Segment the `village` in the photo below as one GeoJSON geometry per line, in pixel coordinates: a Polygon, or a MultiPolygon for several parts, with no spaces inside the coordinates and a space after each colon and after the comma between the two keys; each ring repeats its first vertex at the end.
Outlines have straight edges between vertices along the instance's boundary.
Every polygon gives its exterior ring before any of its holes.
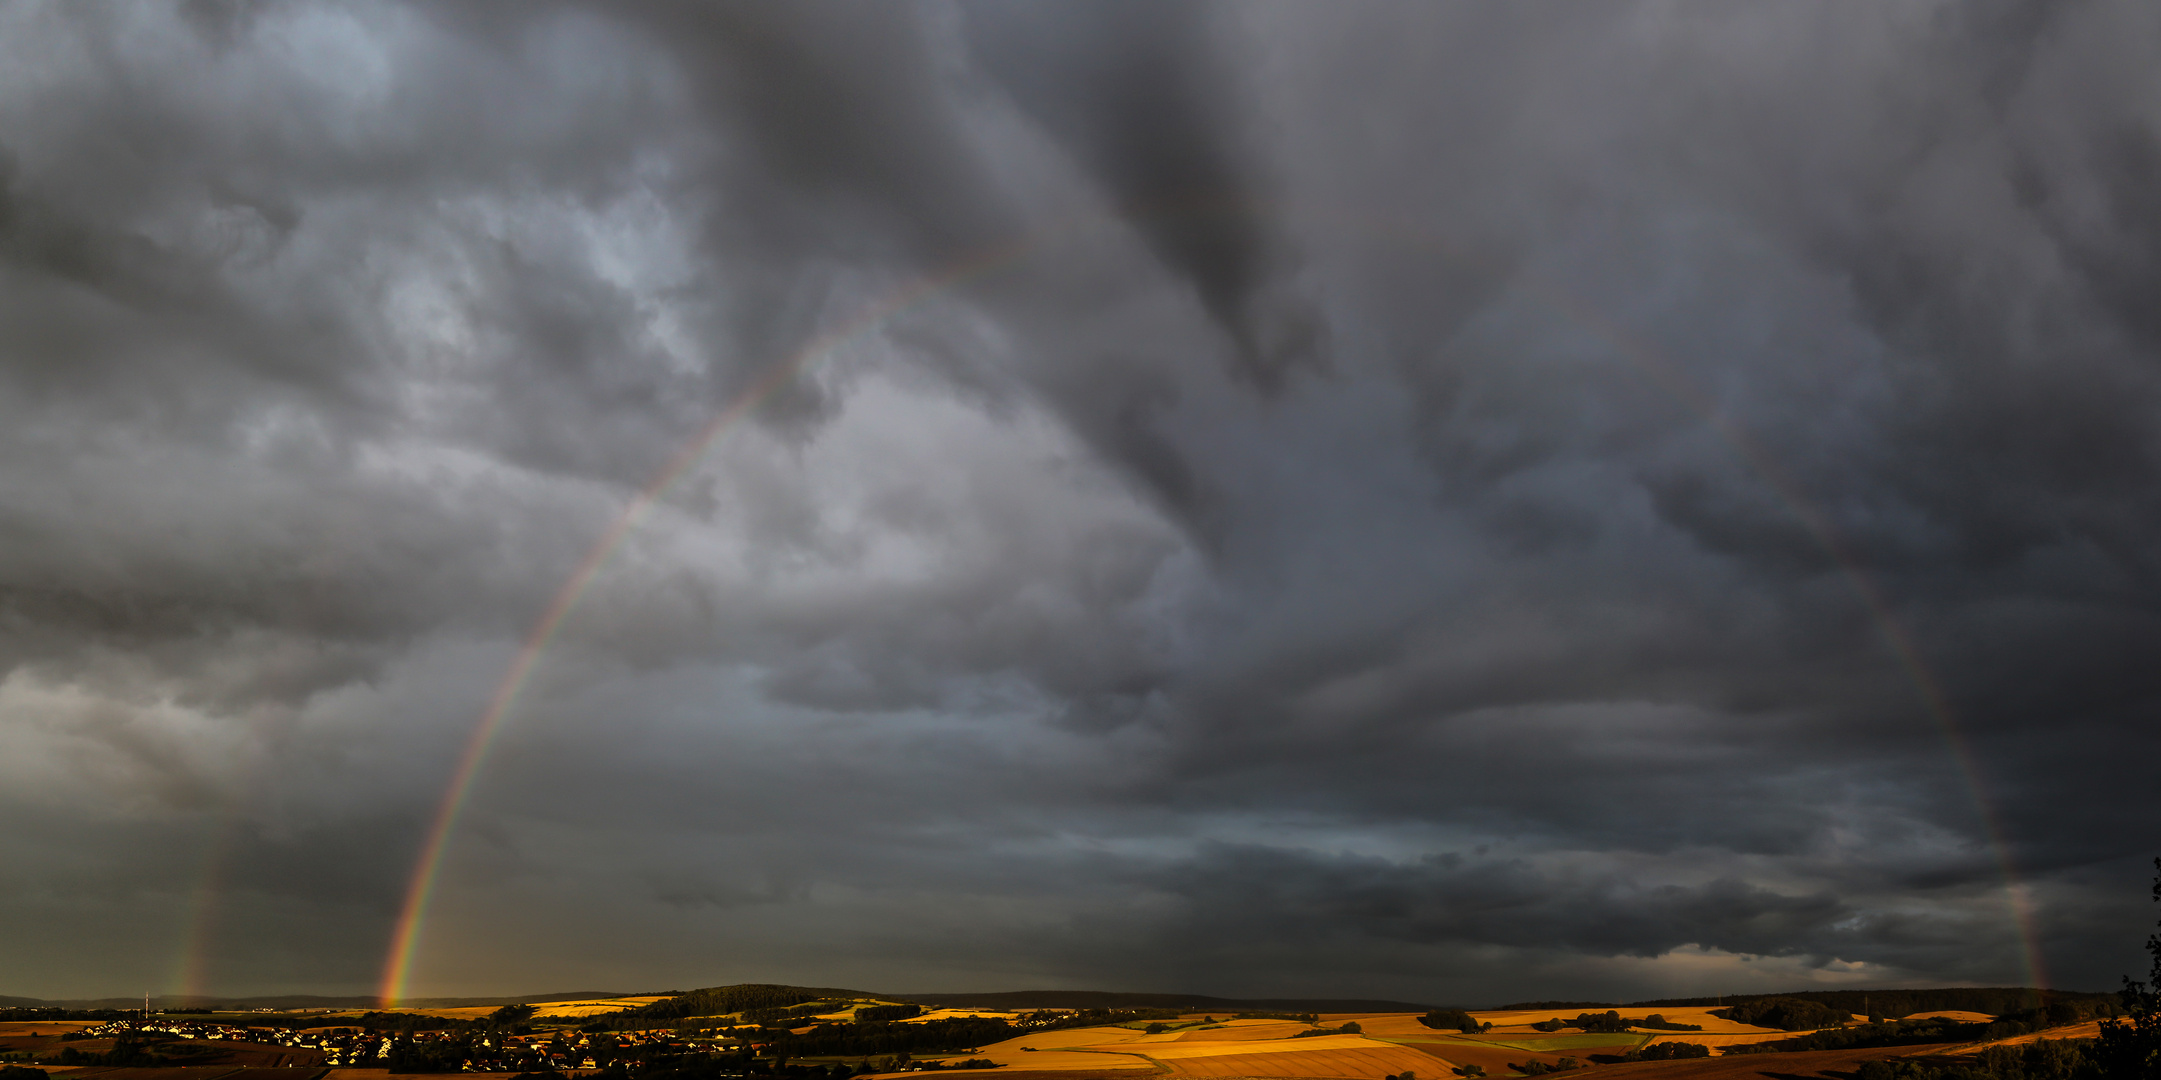
{"type": "Polygon", "coordinates": [[[669,1029],[597,1033],[572,1030],[519,1031],[448,1029],[389,1032],[361,1027],[295,1028],[283,1025],[256,1027],[216,1021],[181,1019],[153,1014],[148,1018],[110,1020],[60,1037],[61,1042],[108,1040],[141,1045],[154,1040],[169,1047],[167,1040],[237,1043],[302,1050],[320,1066],[356,1068],[375,1067],[403,1071],[505,1073],[598,1070],[617,1062],[632,1069],[646,1062],[695,1054],[738,1054],[755,1046],[721,1035],[685,1037],[669,1029]]]}

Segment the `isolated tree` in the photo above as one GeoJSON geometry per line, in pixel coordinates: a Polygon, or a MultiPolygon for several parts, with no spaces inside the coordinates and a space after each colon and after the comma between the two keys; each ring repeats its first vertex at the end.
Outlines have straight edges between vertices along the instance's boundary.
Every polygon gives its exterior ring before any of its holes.
{"type": "Polygon", "coordinates": [[[489,1025],[498,1028],[510,1028],[523,1024],[536,1014],[537,1006],[529,1004],[509,1004],[496,1009],[488,1018],[489,1025]]]}
{"type": "MultiPolygon", "coordinates": [[[[2112,1080],[2161,1080],[2161,934],[2149,935],[2145,948],[2153,958],[2148,983],[2125,977],[2120,997],[2124,1013],[2122,1019],[2102,1020],[2095,1050],[2103,1075],[2112,1080]]],[[[2154,901],[2161,902],[2161,856],[2154,860],[2156,872],[2152,893],[2154,901]]]]}

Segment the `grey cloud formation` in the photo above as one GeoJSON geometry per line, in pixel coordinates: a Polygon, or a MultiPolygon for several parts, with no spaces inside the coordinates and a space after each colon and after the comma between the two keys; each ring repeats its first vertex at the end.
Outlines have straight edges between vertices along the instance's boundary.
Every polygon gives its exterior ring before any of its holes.
{"type": "Polygon", "coordinates": [[[467,738],[526,640],[628,506],[655,495],[556,628],[464,805],[416,962],[414,991],[445,994],[776,980],[906,991],[1056,986],[1461,1001],[2032,979],[2012,903],[2028,904],[2045,979],[2104,988],[2136,962],[2155,788],[2161,294],[2161,17],[2142,5],[1895,5],[1857,13],[1771,5],[948,4],[0,5],[0,868],[0,916],[47,932],[0,941],[13,995],[373,990],[421,840],[467,738]]]}

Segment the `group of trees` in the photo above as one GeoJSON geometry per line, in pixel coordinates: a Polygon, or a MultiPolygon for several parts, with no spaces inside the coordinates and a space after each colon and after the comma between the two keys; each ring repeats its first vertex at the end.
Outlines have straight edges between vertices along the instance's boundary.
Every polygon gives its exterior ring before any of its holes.
{"type": "Polygon", "coordinates": [[[1639,1018],[1624,1018],[1616,1009],[1601,1013],[1581,1013],[1571,1021],[1556,1017],[1530,1025],[1536,1030],[1550,1032],[1572,1027],[1588,1033],[1621,1033],[1636,1027],[1673,1031],[1700,1031],[1702,1026],[1669,1021],[1661,1014],[1652,1014],[1639,1018]]]}
{"type": "Polygon", "coordinates": [[[110,1050],[102,1052],[65,1046],[57,1053],[39,1059],[40,1063],[59,1066],[166,1067],[197,1064],[202,1057],[216,1052],[204,1043],[183,1043],[163,1035],[123,1035],[114,1040],[110,1050]]]}
{"type": "Polygon", "coordinates": [[[1967,1011],[1999,1016],[2067,1002],[2079,1002],[2086,1010],[2112,1011],[2118,996],[2113,992],[2077,992],[2019,987],[1953,987],[1903,990],[1828,990],[1792,991],[1775,994],[1733,995],[1659,999],[1634,1002],[1633,1007],[1731,1007],[1771,998],[1797,999],[1816,1002],[1854,1015],[1899,1018],[1919,1012],[1967,1011]]]}
{"type": "Polygon", "coordinates": [[[912,1054],[948,1052],[973,1048],[1004,1040],[1018,1033],[1010,1022],[1000,1018],[955,1018],[915,1022],[823,1023],[803,1033],[772,1031],[759,1036],[770,1054],[790,1058],[812,1056],[871,1056],[904,1052],[912,1054]]]}
{"type": "Polygon", "coordinates": [[[682,992],[617,1015],[627,1018],[670,1020],[731,1015],[751,1010],[783,1010],[809,1003],[828,1001],[840,1002],[860,1000],[871,996],[857,991],[828,988],[797,987],[774,984],[737,984],[682,992]]]}
{"type": "Polygon", "coordinates": [[[1362,1034],[1362,1027],[1357,1021],[1348,1021],[1333,1029],[1321,1028],[1295,1033],[1292,1037],[1298,1038],[1345,1034],[1362,1034]]]}
{"type": "Polygon", "coordinates": [[[913,1004],[861,1006],[854,1012],[854,1020],[859,1023],[868,1022],[887,1022],[910,1019],[922,1015],[924,1011],[922,1006],[913,1004]]]}
{"type": "Polygon", "coordinates": [[[1852,1018],[1850,1013],[1816,1001],[1795,997],[1771,997],[1750,1000],[1722,1009],[1713,1010],[1711,1014],[1737,1023],[1795,1031],[1806,1031],[1843,1025],[1852,1018]]]}
{"type": "Polygon", "coordinates": [[[1668,1041],[1651,1043],[1631,1050],[1619,1055],[1619,1060],[1625,1062],[1642,1061],[1680,1060],[1711,1057],[1710,1048],[1706,1045],[1686,1042],[1668,1041]]]}
{"type": "MultiPolygon", "coordinates": [[[[2149,937],[2145,946],[2152,960],[2147,983],[2125,977],[2120,996],[2123,1018],[2102,1021],[2093,1051],[2098,1066],[2110,1080],[2161,1080],[2161,933],[2149,937]]],[[[2161,856],[2154,859],[2156,874],[2151,897],[2161,903],[2161,856]]]]}
{"type": "MultiPolygon", "coordinates": [[[[841,1007],[841,1003],[818,1000],[787,1007],[750,1008],[741,1011],[741,1018],[745,1024],[770,1025],[777,1021],[805,1018],[836,1011],[841,1007]]],[[[887,1006],[882,1008],[915,1009],[910,1015],[920,1014],[920,1006],[887,1006]]]]}
{"type": "Polygon", "coordinates": [[[1436,1009],[1418,1017],[1419,1022],[1427,1027],[1442,1030],[1456,1030],[1468,1034],[1477,1034],[1490,1029],[1492,1024],[1478,1022],[1467,1012],[1461,1009],[1436,1009]]]}
{"type": "Polygon", "coordinates": [[[1534,1059],[1523,1063],[1510,1063],[1508,1067],[1512,1070],[1527,1075],[1541,1075],[1546,1073],[1572,1070],[1580,1067],[1581,1063],[1575,1057],[1562,1057],[1551,1064],[1534,1059]]]}
{"type": "Polygon", "coordinates": [[[2041,1040],[2018,1047],[1999,1046],[1987,1048],[1969,1063],[1943,1065],[1912,1059],[1895,1059],[1863,1063],[1856,1072],[1856,1080],[2112,1080],[2123,1075],[2103,1069],[2088,1040],[2041,1040]]]}
{"type": "Polygon", "coordinates": [[[1653,1013],[1641,1018],[1630,1021],[1632,1026],[1657,1030],[1678,1031],[1702,1031],[1702,1025],[1689,1024],[1667,1020],[1662,1014],[1653,1013]]]}

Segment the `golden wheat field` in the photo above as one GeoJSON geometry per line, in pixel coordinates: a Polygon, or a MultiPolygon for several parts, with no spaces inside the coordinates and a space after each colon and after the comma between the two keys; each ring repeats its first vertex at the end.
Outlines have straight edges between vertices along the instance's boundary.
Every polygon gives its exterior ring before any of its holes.
{"type": "Polygon", "coordinates": [[[1178,1033],[1175,1042],[1216,1042],[1270,1040],[1288,1038],[1302,1031],[1311,1030],[1312,1026],[1303,1022],[1255,1019],[1226,1021],[1220,1025],[1186,1030],[1178,1033]]]}
{"type": "Polygon", "coordinates": [[[1147,1038],[1138,1030],[1108,1027],[1061,1030],[1024,1035],[987,1046],[964,1057],[987,1059],[1010,1070],[1051,1071],[1122,1070],[1129,1069],[1152,1070],[1156,1067],[1143,1057],[1115,1052],[1122,1043],[1147,1038]],[[1088,1051],[1070,1049],[1084,1046],[1104,1048],[1088,1051]]]}
{"type": "Polygon", "coordinates": [[[2099,1037],[2099,1020],[2093,1020],[2078,1024],[1980,1043],[1961,1049],[1960,1053],[1973,1052],[1992,1046],[2018,1046],[2046,1039],[2090,1039],[2099,1037]]]}
{"type": "Polygon", "coordinates": [[[1168,1059],[1162,1061],[1172,1075],[1215,1076],[1249,1076],[1378,1078],[1410,1071],[1442,1074],[1447,1063],[1406,1048],[1370,1042],[1361,1047],[1327,1050],[1242,1053],[1168,1059]]]}
{"type": "Polygon", "coordinates": [[[1411,1035],[1433,1036],[1441,1033],[1420,1023],[1416,1014],[1322,1014],[1321,1027],[1336,1027],[1353,1020],[1358,1023],[1363,1034],[1384,1036],[1411,1035]]]}
{"type": "Polygon", "coordinates": [[[928,1010],[919,1016],[903,1022],[921,1022],[937,1020],[973,1017],[994,1018],[1010,1020],[1018,1018],[1021,1014],[1008,1010],[986,1009],[963,1009],[941,1008],[928,1010]]]}
{"type": "Polygon", "coordinates": [[[997,1044],[988,1050],[1002,1047],[1017,1049],[1025,1047],[1041,1050],[1081,1046],[1089,1046],[1135,1040],[1147,1037],[1140,1030],[1115,1027],[1091,1027],[1066,1029],[1023,1035],[997,1044]]]}
{"type": "Polygon", "coordinates": [[[538,1006],[537,1017],[579,1017],[641,1006],[662,1000],[660,996],[634,996],[620,998],[594,999],[545,1003],[538,1006]]]}

